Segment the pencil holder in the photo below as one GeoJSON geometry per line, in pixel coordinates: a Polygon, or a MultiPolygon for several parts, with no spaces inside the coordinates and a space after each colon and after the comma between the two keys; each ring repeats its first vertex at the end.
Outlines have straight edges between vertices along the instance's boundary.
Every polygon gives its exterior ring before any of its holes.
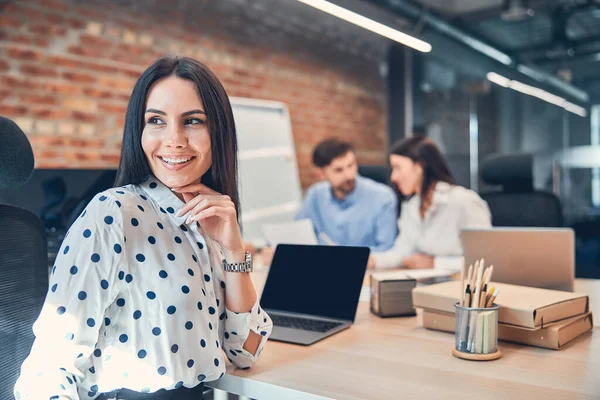
{"type": "Polygon", "coordinates": [[[491,308],[469,308],[461,306],[457,303],[455,304],[456,314],[455,339],[455,346],[453,350],[453,355],[463,359],[481,361],[488,361],[500,358],[502,354],[498,348],[498,317],[499,305],[493,304],[491,308]]]}

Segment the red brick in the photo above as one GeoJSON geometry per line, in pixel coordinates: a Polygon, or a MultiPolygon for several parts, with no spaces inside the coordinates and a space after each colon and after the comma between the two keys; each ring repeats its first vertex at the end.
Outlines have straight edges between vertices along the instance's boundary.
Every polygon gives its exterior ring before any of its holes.
{"type": "Polygon", "coordinates": [[[86,68],[94,71],[95,72],[113,73],[117,73],[121,71],[119,68],[115,67],[108,66],[103,64],[91,63],[82,63],[82,65],[86,68]]]}
{"type": "Polygon", "coordinates": [[[128,79],[116,78],[112,76],[103,75],[99,77],[98,82],[98,86],[115,89],[131,90],[134,86],[134,82],[128,79]]]}
{"type": "Polygon", "coordinates": [[[133,78],[137,80],[140,76],[142,73],[142,71],[127,70],[123,70],[121,71],[125,76],[133,78]]]}
{"type": "Polygon", "coordinates": [[[73,111],[71,115],[73,120],[78,122],[93,123],[97,121],[97,116],[94,114],[90,113],[86,113],[79,111],[73,111]]]}
{"type": "Polygon", "coordinates": [[[33,41],[31,37],[27,35],[21,34],[17,35],[10,38],[10,42],[13,44],[30,45],[31,45],[33,41]]]}
{"type": "Polygon", "coordinates": [[[46,18],[47,22],[49,22],[53,25],[57,25],[62,24],[64,23],[64,19],[61,15],[53,13],[48,13],[47,17],[46,18]]]}
{"type": "Polygon", "coordinates": [[[130,94],[122,94],[124,93],[116,95],[116,98],[122,100],[126,102],[129,102],[130,98],[130,94]]]}
{"type": "Polygon", "coordinates": [[[17,28],[18,28],[23,24],[24,23],[17,18],[13,16],[4,15],[0,15],[0,27],[17,28]]]}
{"type": "Polygon", "coordinates": [[[46,21],[46,14],[39,10],[28,7],[23,7],[22,12],[29,23],[34,22],[46,21]]]}
{"type": "Polygon", "coordinates": [[[0,71],[6,71],[8,70],[10,66],[8,62],[4,60],[0,60],[0,71]]]}
{"type": "Polygon", "coordinates": [[[34,156],[36,160],[41,159],[49,159],[58,158],[58,153],[54,151],[42,150],[32,146],[34,151],[34,156]]]}
{"type": "Polygon", "coordinates": [[[96,139],[85,139],[76,138],[68,140],[68,143],[70,146],[82,148],[92,148],[97,149],[103,147],[104,142],[102,141],[104,140],[96,139]]]}
{"type": "Polygon", "coordinates": [[[120,159],[120,155],[116,154],[102,154],[100,158],[101,160],[109,163],[115,166],[117,166],[119,163],[120,159]]]}
{"type": "Polygon", "coordinates": [[[85,17],[88,19],[96,20],[100,20],[103,19],[104,15],[95,9],[79,7],[77,13],[80,16],[85,17]]]}
{"type": "Polygon", "coordinates": [[[42,47],[43,48],[48,47],[49,43],[49,40],[45,38],[35,38],[33,41],[34,45],[38,47],[42,47]]]}
{"type": "Polygon", "coordinates": [[[39,61],[43,59],[44,55],[40,52],[28,49],[25,49],[17,47],[10,47],[5,51],[9,58],[16,59],[31,61],[39,61]]]}
{"type": "Polygon", "coordinates": [[[54,147],[63,146],[65,145],[65,139],[61,138],[45,137],[42,138],[46,139],[46,145],[50,147],[54,147]]]}
{"type": "Polygon", "coordinates": [[[70,95],[76,95],[82,92],[81,88],[68,84],[48,82],[45,82],[41,84],[44,91],[52,93],[70,95]]]}
{"type": "Polygon", "coordinates": [[[41,105],[50,105],[52,106],[56,104],[56,100],[54,96],[44,95],[21,95],[20,97],[22,104],[41,105]]]}
{"type": "Polygon", "coordinates": [[[104,56],[103,51],[104,50],[93,47],[71,46],[68,49],[69,53],[81,56],[97,58],[100,58],[104,56]]]}
{"type": "Polygon", "coordinates": [[[36,77],[57,77],[58,73],[53,69],[41,67],[37,65],[29,64],[24,64],[20,66],[20,71],[25,74],[32,75],[36,77]]]}
{"type": "Polygon", "coordinates": [[[126,114],[127,106],[125,105],[116,105],[109,103],[105,104],[101,104],[99,107],[100,110],[106,112],[118,114],[126,114]]]}
{"type": "Polygon", "coordinates": [[[113,93],[109,91],[104,91],[96,89],[84,89],[83,92],[86,96],[94,98],[103,99],[108,99],[113,97],[113,93]]]}
{"type": "Polygon", "coordinates": [[[74,29],[81,29],[85,28],[86,25],[84,21],[72,18],[65,18],[64,22],[70,27],[74,29]]]}
{"type": "Polygon", "coordinates": [[[63,78],[70,82],[85,83],[94,83],[96,80],[96,78],[90,75],[78,73],[70,72],[66,72],[64,73],[63,74],[63,78]]]}
{"type": "Polygon", "coordinates": [[[31,110],[32,115],[37,118],[52,120],[60,120],[68,118],[69,114],[67,111],[60,109],[51,110],[49,109],[41,109],[37,110],[31,110]]]}
{"type": "Polygon", "coordinates": [[[53,32],[52,26],[45,24],[35,24],[37,25],[30,26],[28,30],[30,32],[38,35],[42,35],[44,36],[52,34],[53,32]]]}
{"type": "Polygon", "coordinates": [[[20,105],[16,106],[12,105],[5,105],[0,103],[0,115],[11,117],[24,116],[27,112],[27,107],[20,105]]]}
{"type": "Polygon", "coordinates": [[[66,4],[62,2],[54,0],[43,0],[41,1],[42,5],[55,11],[64,12],[68,12],[69,10],[69,5],[66,4]]]}
{"type": "Polygon", "coordinates": [[[93,36],[88,34],[84,34],[80,36],[80,43],[84,46],[89,46],[109,48],[113,46],[113,42],[106,40],[101,37],[93,36]]]}
{"type": "Polygon", "coordinates": [[[4,86],[9,87],[13,89],[19,89],[23,87],[26,83],[26,79],[19,78],[12,76],[4,76],[0,77],[0,83],[4,86]]]}

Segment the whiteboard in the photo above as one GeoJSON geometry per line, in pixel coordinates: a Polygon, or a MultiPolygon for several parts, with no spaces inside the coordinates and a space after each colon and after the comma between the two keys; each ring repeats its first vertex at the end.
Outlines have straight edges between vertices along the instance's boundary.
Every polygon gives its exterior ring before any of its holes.
{"type": "Polygon", "coordinates": [[[287,106],[282,102],[231,97],[231,102],[237,131],[239,168],[239,185],[242,220],[242,232],[244,240],[258,246],[267,244],[262,232],[262,224],[292,221],[301,205],[302,193],[297,166],[295,149],[291,127],[291,122],[287,106]]]}

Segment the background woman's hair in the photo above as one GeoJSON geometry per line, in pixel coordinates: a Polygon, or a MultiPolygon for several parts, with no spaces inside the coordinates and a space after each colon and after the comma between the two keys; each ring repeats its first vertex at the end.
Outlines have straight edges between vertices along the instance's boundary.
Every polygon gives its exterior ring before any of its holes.
{"type": "Polygon", "coordinates": [[[420,164],[423,170],[423,180],[421,190],[421,202],[429,196],[432,185],[436,182],[446,182],[452,185],[456,185],[456,182],[446,160],[435,143],[429,138],[422,136],[413,136],[397,142],[392,145],[390,154],[402,156],[409,158],[414,162],[420,164]]]}
{"type": "Polygon", "coordinates": [[[232,108],[224,88],[216,76],[208,67],[196,60],[187,57],[165,56],[155,61],[149,68],[142,73],[133,90],[127,109],[120,162],[116,178],[115,187],[130,184],[138,184],[146,180],[152,173],[142,146],[141,138],[144,125],[144,118],[146,101],[149,90],[156,81],[171,76],[191,81],[195,84],[199,96],[202,101],[207,118],[211,142],[212,158],[212,165],[202,178],[201,182],[212,189],[231,198],[238,213],[238,221],[241,221],[241,214],[237,181],[237,140],[232,108]]]}

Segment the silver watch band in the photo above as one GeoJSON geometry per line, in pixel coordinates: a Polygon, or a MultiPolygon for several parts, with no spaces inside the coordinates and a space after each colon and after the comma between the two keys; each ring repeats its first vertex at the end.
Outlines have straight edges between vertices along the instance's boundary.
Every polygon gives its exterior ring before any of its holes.
{"type": "Polygon", "coordinates": [[[246,251],[245,258],[245,262],[229,263],[224,259],[222,260],[223,266],[224,271],[229,272],[243,272],[245,273],[252,272],[253,268],[252,258],[250,252],[246,251]]]}

